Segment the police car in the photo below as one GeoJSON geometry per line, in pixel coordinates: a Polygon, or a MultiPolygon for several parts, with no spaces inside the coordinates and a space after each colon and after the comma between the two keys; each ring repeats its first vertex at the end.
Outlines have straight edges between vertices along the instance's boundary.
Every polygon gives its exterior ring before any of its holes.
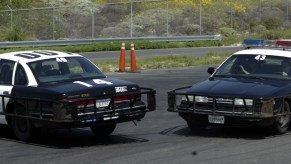
{"type": "Polygon", "coordinates": [[[208,68],[208,72],[211,76],[206,80],[190,86],[178,88],[168,92],[168,111],[173,112],[178,112],[181,117],[186,121],[189,128],[194,131],[203,130],[209,125],[232,126],[242,126],[246,127],[253,126],[258,126],[267,128],[278,135],[286,132],[290,123],[291,89],[291,51],[287,49],[291,45],[291,41],[281,40],[277,41],[255,40],[248,39],[244,41],[246,49],[235,53],[227,59],[216,69],[212,67],[208,68]],[[253,47],[256,45],[260,45],[260,47],[253,47]]]}
{"type": "Polygon", "coordinates": [[[40,128],[64,127],[68,128],[81,127],[90,127],[93,132],[98,136],[107,136],[113,132],[117,123],[139,120],[144,117],[146,112],[155,110],[155,90],[148,88],[142,88],[138,85],[127,81],[111,78],[107,78],[94,64],[84,57],[78,54],[54,51],[34,50],[36,51],[27,51],[7,53],[0,55],[0,123],[10,126],[18,139],[25,141],[30,140],[40,128]]]}

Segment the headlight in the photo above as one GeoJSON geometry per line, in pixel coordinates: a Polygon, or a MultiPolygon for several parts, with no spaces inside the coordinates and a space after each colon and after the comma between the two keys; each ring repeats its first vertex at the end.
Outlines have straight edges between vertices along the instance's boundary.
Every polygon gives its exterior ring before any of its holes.
{"type": "Polygon", "coordinates": [[[248,106],[252,106],[253,104],[253,100],[252,99],[235,99],[235,100],[234,104],[237,105],[244,105],[244,100],[245,100],[246,105],[248,106]]]}
{"type": "Polygon", "coordinates": [[[195,96],[195,102],[206,103],[208,102],[208,98],[203,96],[195,96]]]}
{"type": "MultiPolygon", "coordinates": [[[[208,102],[208,98],[203,96],[195,96],[195,102],[202,103],[207,103],[208,102]]],[[[182,99],[183,101],[187,101],[187,96],[188,98],[188,100],[191,102],[193,102],[194,96],[188,96],[190,95],[186,96],[183,96],[182,99]]]]}
{"type": "Polygon", "coordinates": [[[187,98],[188,97],[189,101],[192,102],[193,102],[193,96],[184,96],[182,97],[182,101],[188,101],[187,98]]]}

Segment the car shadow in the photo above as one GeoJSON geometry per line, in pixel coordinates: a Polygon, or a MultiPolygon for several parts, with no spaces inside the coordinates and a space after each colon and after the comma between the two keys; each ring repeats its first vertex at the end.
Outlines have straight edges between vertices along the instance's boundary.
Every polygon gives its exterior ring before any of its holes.
{"type": "Polygon", "coordinates": [[[115,134],[113,131],[113,134],[105,138],[99,138],[93,133],[88,129],[84,128],[76,129],[56,129],[52,130],[42,131],[35,136],[32,141],[27,142],[19,141],[14,135],[11,129],[7,127],[0,127],[1,132],[0,136],[0,140],[5,140],[17,142],[19,143],[32,145],[51,148],[60,149],[70,149],[84,147],[102,146],[123,144],[134,143],[148,142],[148,140],[141,138],[134,137],[120,134],[115,134]]]}
{"type": "MultiPolygon", "coordinates": [[[[193,131],[190,129],[185,125],[186,126],[177,126],[166,129],[160,132],[161,135],[172,136],[170,135],[175,135],[187,137],[196,136],[206,137],[223,138],[247,139],[250,140],[258,140],[270,138],[279,136],[281,135],[276,135],[267,129],[265,128],[254,127],[248,128],[236,127],[238,128],[230,127],[226,127],[208,126],[205,130],[199,131],[193,131]]],[[[284,135],[291,135],[290,131],[289,131],[285,134],[281,134],[284,135]]]]}

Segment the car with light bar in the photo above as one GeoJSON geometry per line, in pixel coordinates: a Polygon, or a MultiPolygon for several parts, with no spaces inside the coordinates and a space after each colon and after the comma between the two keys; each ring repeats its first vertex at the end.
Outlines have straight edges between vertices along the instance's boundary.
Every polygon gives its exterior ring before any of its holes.
{"type": "Polygon", "coordinates": [[[208,79],[191,86],[181,87],[168,92],[168,112],[178,112],[181,117],[186,121],[189,128],[193,131],[205,130],[206,127],[210,125],[240,127],[263,127],[268,129],[276,134],[284,134],[288,129],[290,122],[291,90],[291,50],[289,49],[291,41],[287,40],[280,40],[276,41],[270,40],[246,39],[243,43],[246,48],[231,55],[220,65],[216,68],[210,66],[207,71],[211,75],[208,79]]]}
{"type": "Polygon", "coordinates": [[[141,87],[137,84],[127,81],[113,78],[109,78],[103,74],[97,66],[87,59],[79,54],[64,52],[45,50],[35,50],[33,51],[25,51],[5,53],[0,55],[0,94],[1,98],[0,105],[0,124],[9,125],[18,139],[25,141],[31,140],[40,129],[53,128],[70,128],[89,127],[97,136],[104,137],[109,135],[114,131],[116,124],[131,121],[138,121],[144,117],[147,112],[155,110],[156,106],[155,96],[156,92],[154,89],[141,87]]]}

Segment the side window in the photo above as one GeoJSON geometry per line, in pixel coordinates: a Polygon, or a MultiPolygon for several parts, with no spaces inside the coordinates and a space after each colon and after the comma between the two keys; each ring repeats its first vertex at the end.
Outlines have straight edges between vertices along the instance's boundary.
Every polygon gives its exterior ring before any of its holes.
{"type": "Polygon", "coordinates": [[[27,85],[28,83],[27,77],[25,73],[24,68],[19,64],[16,69],[15,78],[15,85],[27,85]]]}
{"type": "Polygon", "coordinates": [[[15,63],[15,62],[7,60],[1,60],[0,63],[0,85],[11,85],[12,83],[12,76],[13,70],[15,63]]]}

